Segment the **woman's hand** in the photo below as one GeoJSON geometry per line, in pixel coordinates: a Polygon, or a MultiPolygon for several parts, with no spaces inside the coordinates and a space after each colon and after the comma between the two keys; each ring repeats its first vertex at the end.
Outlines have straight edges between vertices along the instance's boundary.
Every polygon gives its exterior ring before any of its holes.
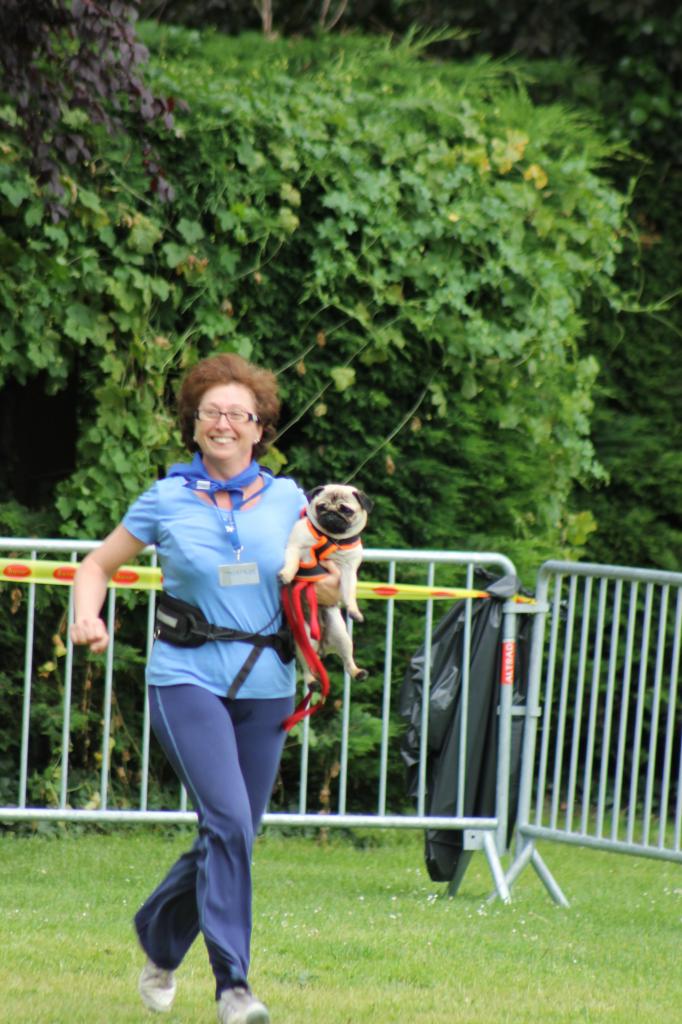
{"type": "Polygon", "coordinates": [[[126,561],[136,556],[146,546],[119,524],[100,546],[88,554],[78,567],[74,582],[74,595],[75,617],[70,632],[72,643],[80,645],[88,645],[92,653],[102,653],[108,646],[109,636],[106,626],[99,613],[106,598],[108,582],[116,570],[126,561]]]}
{"type": "Polygon", "coordinates": [[[338,605],[341,599],[340,586],[340,570],[332,561],[325,561],[325,567],[328,572],[326,577],[314,583],[315,591],[319,605],[330,606],[338,605]]]}
{"type": "Polygon", "coordinates": [[[81,645],[88,645],[92,653],[102,653],[109,644],[109,635],[102,618],[88,618],[82,617],[73,623],[70,630],[71,639],[74,644],[81,645]]]}

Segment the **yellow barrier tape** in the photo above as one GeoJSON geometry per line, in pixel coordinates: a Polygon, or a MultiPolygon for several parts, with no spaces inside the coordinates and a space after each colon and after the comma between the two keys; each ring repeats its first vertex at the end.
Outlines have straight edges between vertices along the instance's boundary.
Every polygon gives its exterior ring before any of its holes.
{"type": "MultiPolygon", "coordinates": [[[[395,584],[358,581],[357,594],[359,598],[380,599],[413,600],[442,599],[450,600],[473,599],[485,599],[491,596],[487,591],[463,588],[409,584],[395,584]]],[[[516,595],[512,599],[515,603],[534,604],[535,599],[521,595],[516,595]]]]}
{"type": "Polygon", "coordinates": [[[461,588],[439,587],[430,587],[426,585],[367,582],[358,581],[357,594],[359,598],[409,600],[441,599],[488,598],[488,592],[461,588]]]}
{"type": "MultiPolygon", "coordinates": [[[[61,585],[71,585],[79,563],[42,560],[0,559],[0,581],[19,583],[31,583],[61,585]]],[[[113,576],[108,586],[129,589],[146,590],[153,589],[162,590],[162,576],[159,568],[147,566],[122,566],[113,576]]]]}
{"type": "MultiPolygon", "coordinates": [[[[461,588],[428,586],[412,584],[395,584],[359,581],[357,591],[359,598],[370,599],[422,600],[431,599],[442,599],[451,600],[488,598],[489,594],[485,591],[461,588]]],[[[79,563],[42,560],[0,559],[0,582],[71,585],[79,563]]],[[[112,578],[108,586],[124,589],[143,590],[162,590],[162,572],[158,567],[144,566],[121,566],[112,578]]],[[[532,599],[518,596],[513,599],[520,603],[533,603],[532,599]]]]}

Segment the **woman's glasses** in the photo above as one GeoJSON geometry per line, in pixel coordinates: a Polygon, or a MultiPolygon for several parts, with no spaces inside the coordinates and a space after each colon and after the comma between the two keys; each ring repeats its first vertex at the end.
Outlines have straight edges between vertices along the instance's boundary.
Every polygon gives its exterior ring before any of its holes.
{"type": "Polygon", "coordinates": [[[207,407],[197,409],[195,415],[195,419],[205,422],[219,423],[223,415],[229,423],[236,424],[244,424],[248,422],[260,423],[258,415],[250,412],[240,407],[233,407],[226,410],[221,410],[215,407],[207,407]]]}

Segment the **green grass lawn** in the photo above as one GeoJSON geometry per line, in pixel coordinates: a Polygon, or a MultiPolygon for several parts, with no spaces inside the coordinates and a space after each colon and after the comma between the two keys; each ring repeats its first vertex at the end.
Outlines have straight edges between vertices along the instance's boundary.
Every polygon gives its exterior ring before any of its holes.
{"type": "MultiPolygon", "coordinates": [[[[568,910],[553,905],[531,868],[518,879],[511,905],[484,902],[492,887],[484,855],[476,854],[455,899],[447,899],[445,887],[431,882],[424,870],[420,836],[363,832],[364,846],[333,835],[326,846],[311,838],[288,838],[271,829],[256,846],[252,986],[270,1008],[273,1024],[353,1024],[366,1021],[393,1024],[672,1024],[682,1021],[682,868],[673,864],[546,844],[539,849],[572,904],[568,910]]],[[[174,1024],[215,1021],[212,980],[203,943],[198,940],[178,975],[178,994],[173,1012],[160,1018],[143,1010],[135,990],[142,959],[132,931],[131,915],[171,862],[192,841],[189,831],[167,832],[142,828],[123,832],[17,836],[10,832],[0,836],[0,1021],[36,1024],[108,1024],[161,1020],[174,1024]]]]}

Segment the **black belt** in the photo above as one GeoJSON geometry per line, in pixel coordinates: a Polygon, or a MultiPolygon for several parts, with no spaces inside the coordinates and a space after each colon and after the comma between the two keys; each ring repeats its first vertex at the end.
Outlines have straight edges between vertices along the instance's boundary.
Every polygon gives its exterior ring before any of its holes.
{"type": "Polygon", "coordinates": [[[252,633],[214,625],[207,620],[199,608],[163,592],[157,600],[154,638],[181,647],[198,647],[209,641],[238,641],[250,644],[253,648],[230,686],[227,696],[233,697],[246,679],[264,649],[268,647],[272,648],[284,664],[289,663],[295,655],[291,632],[284,623],[276,633],[252,633]]]}

